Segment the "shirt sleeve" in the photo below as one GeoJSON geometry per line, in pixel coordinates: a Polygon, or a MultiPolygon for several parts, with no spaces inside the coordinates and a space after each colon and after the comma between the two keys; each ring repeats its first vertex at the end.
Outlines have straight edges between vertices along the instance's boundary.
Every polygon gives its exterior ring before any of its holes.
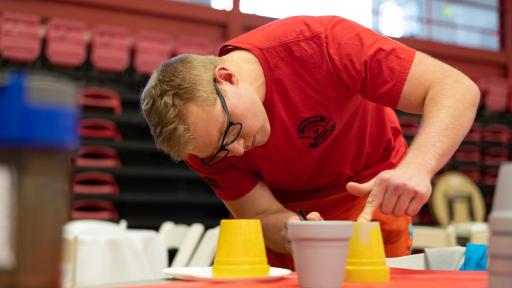
{"type": "Polygon", "coordinates": [[[225,159],[221,162],[217,163],[211,167],[205,167],[197,156],[190,155],[185,162],[188,166],[201,176],[204,181],[212,188],[219,199],[229,201],[238,199],[250,192],[256,185],[259,180],[258,176],[249,171],[241,169],[231,163],[225,159]]]}
{"type": "Polygon", "coordinates": [[[332,67],[342,86],[349,90],[351,95],[358,94],[373,102],[394,108],[397,106],[415,54],[415,50],[397,41],[390,39],[354,22],[338,17],[331,17],[326,26],[326,47],[332,67]]]}

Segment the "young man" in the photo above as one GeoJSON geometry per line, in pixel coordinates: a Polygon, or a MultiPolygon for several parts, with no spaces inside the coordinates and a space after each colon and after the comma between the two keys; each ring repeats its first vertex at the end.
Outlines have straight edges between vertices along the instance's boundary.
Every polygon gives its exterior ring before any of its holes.
{"type": "Polygon", "coordinates": [[[154,72],[141,96],[141,107],[157,144],[176,160],[184,160],[207,181],[236,218],[259,218],[262,222],[270,265],[291,268],[285,224],[291,219],[297,219],[294,212],[298,208],[307,211],[309,220],[342,219],[381,222],[387,257],[408,255],[410,216],[416,215],[431,193],[431,178],[452,155],[473,122],[479,99],[478,88],[460,72],[432,58],[343,18],[330,16],[320,17],[301,16],[275,21],[236,38],[221,46],[218,56],[180,55],[164,63],[154,72]],[[423,114],[422,126],[408,151],[393,109],[423,114]]]}

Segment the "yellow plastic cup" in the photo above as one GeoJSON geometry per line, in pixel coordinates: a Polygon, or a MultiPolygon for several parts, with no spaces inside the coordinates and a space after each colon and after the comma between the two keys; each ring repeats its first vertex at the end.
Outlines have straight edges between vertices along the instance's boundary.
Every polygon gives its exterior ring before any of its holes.
{"type": "Polygon", "coordinates": [[[386,263],[385,258],[384,247],[379,222],[372,222],[364,223],[355,221],[353,235],[349,245],[349,251],[345,273],[345,281],[356,283],[376,283],[389,281],[389,269],[386,263]]]}
{"type": "Polygon", "coordinates": [[[239,278],[262,277],[269,275],[270,267],[268,264],[267,259],[261,224],[260,220],[254,219],[234,219],[232,220],[221,220],[217,249],[212,270],[212,276],[215,278],[239,278]]]}

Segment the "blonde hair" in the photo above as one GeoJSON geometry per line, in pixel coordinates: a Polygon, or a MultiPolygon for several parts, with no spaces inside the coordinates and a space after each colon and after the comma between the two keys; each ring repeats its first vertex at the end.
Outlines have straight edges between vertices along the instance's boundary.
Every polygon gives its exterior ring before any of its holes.
{"type": "Polygon", "coordinates": [[[206,105],[213,105],[216,100],[213,84],[215,69],[220,61],[218,57],[183,54],[170,59],[163,63],[152,74],[141,94],[140,103],[142,112],[158,147],[177,161],[186,159],[187,149],[190,144],[191,136],[190,130],[185,123],[182,111],[184,105],[196,99],[206,105]]]}

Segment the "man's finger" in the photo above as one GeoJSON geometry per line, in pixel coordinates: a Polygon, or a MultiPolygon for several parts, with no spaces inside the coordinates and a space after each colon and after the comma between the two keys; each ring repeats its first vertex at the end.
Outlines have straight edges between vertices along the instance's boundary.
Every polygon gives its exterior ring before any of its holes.
{"type": "Polygon", "coordinates": [[[347,191],[352,194],[359,197],[368,195],[370,192],[374,184],[375,180],[375,178],[363,184],[353,182],[349,182],[346,186],[347,191]]]}
{"type": "Polygon", "coordinates": [[[424,201],[422,197],[419,197],[417,196],[413,198],[408,207],[406,213],[409,216],[415,216],[420,211],[421,207],[425,204],[425,199],[424,201]]]}
{"type": "Polygon", "coordinates": [[[362,212],[359,216],[357,220],[359,222],[367,222],[371,221],[375,210],[381,204],[384,192],[385,192],[385,188],[386,188],[382,182],[376,182],[372,189],[370,194],[367,200],[364,208],[362,212]]]}
{"type": "Polygon", "coordinates": [[[359,216],[357,220],[357,222],[369,222],[373,219],[372,218],[375,208],[373,205],[368,204],[368,201],[364,208],[362,213],[359,216]]]}
{"type": "Polygon", "coordinates": [[[324,220],[322,216],[317,212],[312,212],[308,214],[306,218],[308,219],[306,220],[313,221],[322,221],[324,220]]]}
{"type": "Polygon", "coordinates": [[[402,194],[397,202],[393,211],[393,215],[397,217],[401,216],[405,214],[407,209],[409,206],[412,199],[412,194],[410,193],[405,193],[403,194],[402,194]]]}
{"type": "Polygon", "coordinates": [[[391,214],[401,194],[401,188],[397,185],[396,185],[391,184],[386,187],[386,191],[384,192],[384,196],[381,205],[380,204],[381,212],[384,214],[391,214]]]}
{"type": "Polygon", "coordinates": [[[281,230],[281,234],[282,240],[284,244],[285,248],[288,252],[291,252],[291,242],[289,238],[288,237],[287,233],[287,229],[285,228],[281,230]]]}

